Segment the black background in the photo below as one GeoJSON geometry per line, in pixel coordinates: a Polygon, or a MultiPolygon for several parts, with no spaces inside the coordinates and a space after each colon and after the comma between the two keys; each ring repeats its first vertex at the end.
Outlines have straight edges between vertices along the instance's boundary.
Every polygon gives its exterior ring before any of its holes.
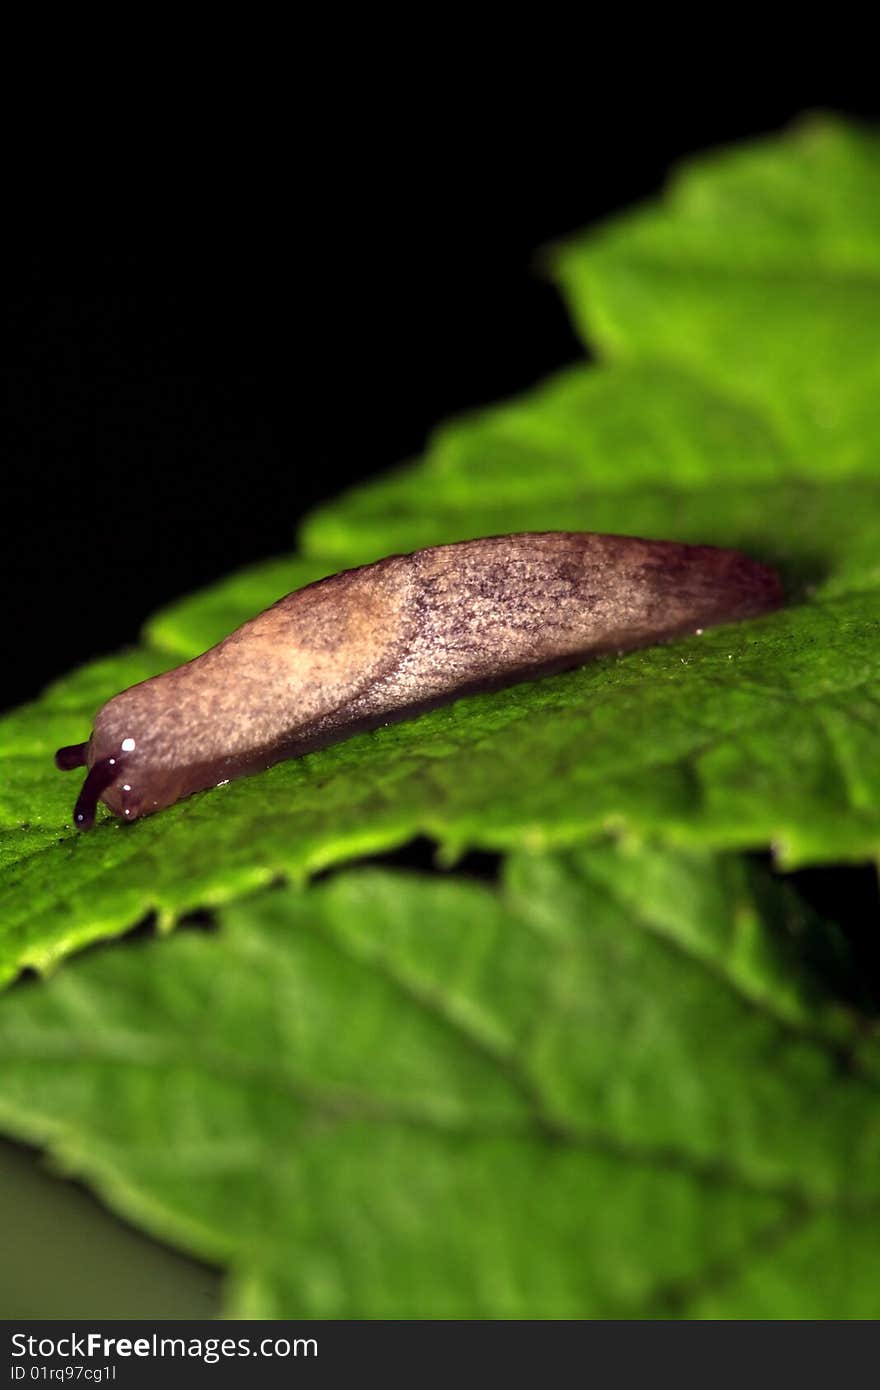
{"type": "Polygon", "coordinates": [[[0,708],[35,695],[47,681],[85,660],[135,640],[142,620],[161,604],[249,562],[290,549],[297,519],[318,501],[419,451],[431,426],[450,414],[521,390],[582,352],[555,291],[538,275],[533,254],[542,244],[658,191],[672,162],[693,151],[780,128],[802,111],[822,106],[870,117],[871,95],[820,84],[763,98],[744,85],[735,96],[611,109],[570,93],[554,102],[524,90],[508,92],[497,110],[456,120],[451,106],[422,126],[419,112],[401,108],[391,123],[349,122],[344,139],[325,141],[302,131],[260,157],[240,148],[227,165],[222,150],[194,165],[189,183],[153,181],[139,206],[121,216],[83,200],[6,254],[8,418],[4,468],[6,656],[0,680],[0,708]]]}

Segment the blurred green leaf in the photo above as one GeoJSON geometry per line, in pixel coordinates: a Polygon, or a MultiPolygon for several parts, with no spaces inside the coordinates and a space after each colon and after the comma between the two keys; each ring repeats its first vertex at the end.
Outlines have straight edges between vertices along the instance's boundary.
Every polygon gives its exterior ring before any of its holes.
{"type": "Polygon", "coordinates": [[[826,116],[802,120],[786,139],[766,139],[684,167],[662,204],[627,214],[561,248],[555,259],[556,271],[576,321],[588,342],[609,358],[631,362],[661,361],[680,367],[758,413],[804,472],[825,479],[861,472],[876,475],[880,404],[876,373],[880,330],[880,134],[826,116]]]}
{"type": "Polygon", "coordinates": [[[470,847],[509,850],[568,846],[605,832],[722,849],[771,845],[781,865],[875,858],[880,844],[880,473],[877,468],[880,413],[880,161],[876,136],[825,118],[773,140],[699,159],[674,183],[667,199],[572,241],[551,256],[578,320],[611,365],[573,368],[526,397],[441,428],[422,462],[354,492],[314,516],[302,533],[306,556],[258,567],[170,608],[147,625],[143,648],[80,672],[0,723],[0,980],[28,965],[41,969],[83,942],[120,931],[154,908],[166,924],[191,907],[221,903],[284,874],[297,879],[322,867],[429,834],[450,858],[470,847]],[[452,706],[407,725],[384,729],[182,803],[154,818],[124,828],[107,817],[85,838],[69,825],[76,778],[54,772],[53,748],[86,737],[99,704],[133,680],[193,655],[293,586],[385,553],[479,534],[554,527],[606,530],[737,546],[781,568],[792,602],[780,614],[452,706]]]}
{"type": "Polygon", "coordinates": [[[808,963],[818,947],[835,950],[834,937],[783,889],[733,859],[599,847],[562,857],[514,857],[500,891],[472,882],[376,870],[346,871],[308,890],[271,890],[221,912],[219,932],[182,929],[165,945],[143,940],[82,959],[44,985],[20,985],[0,1010],[0,1120],[6,1131],[47,1147],[63,1170],[86,1180],[120,1213],[154,1234],[229,1269],[226,1311],[231,1315],[347,1317],[872,1317],[880,1246],[880,1120],[877,1043],[865,1024],[830,996],[808,963]]]}
{"type": "Polygon", "coordinates": [[[339,566],[331,562],[287,556],[252,566],[236,573],[207,589],[174,604],[154,615],[145,625],[143,637],[147,645],[180,661],[188,660],[220,641],[245,620],[261,611],[288,593],[336,572],[339,566]]]}
{"type": "Polygon", "coordinates": [[[698,157],[675,174],[663,199],[614,218],[546,252],[545,259],[589,348],[608,366],[572,367],[525,396],[439,427],[422,461],[324,506],[306,524],[302,538],[309,552],[339,559],[372,558],[379,550],[439,543],[494,530],[576,528],[662,535],[748,547],[822,590],[879,583],[876,538],[863,512],[877,513],[880,422],[880,135],[830,117],[812,117],[787,134],[698,157]]]}

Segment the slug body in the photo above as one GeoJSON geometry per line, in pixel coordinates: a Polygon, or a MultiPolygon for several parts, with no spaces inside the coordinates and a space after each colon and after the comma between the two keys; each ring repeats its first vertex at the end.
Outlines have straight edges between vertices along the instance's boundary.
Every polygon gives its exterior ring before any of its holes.
{"type": "Polygon", "coordinates": [[[196,659],[117,694],[98,711],[89,743],[58,750],[58,767],[88,766],[89,771],[74,812],[77,826],[90,827],[100,798],[115,814],[129,820],[163,809],[183,797],[381,723],[411,715],[471,691],[499,686],[579,664],[588,656],[649,645],[708,626],[754,616],[779,606],[783,598],[776,574],[737,551],[590,533],[525,533],[438,546],[342,572],[286,596],[196,659]]]}

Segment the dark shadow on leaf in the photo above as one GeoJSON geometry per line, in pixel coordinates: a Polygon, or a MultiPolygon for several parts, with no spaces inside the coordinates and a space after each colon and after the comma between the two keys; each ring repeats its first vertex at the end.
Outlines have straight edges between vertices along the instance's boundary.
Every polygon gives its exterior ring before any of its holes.
{"type": "Polygon", "coordinates": [[[880,1016],[880,897],[876,872],[872,866],[839,866],[782,873],[775,869],[770,854],[756,854],[748,856],[789,893],[797,909],[788,915],[783,925],[778,915],[768,910],[763,918],[792,970],[801,971],[808,991],[818,1001],[832,997],[870,1020],[880,1016]]]}

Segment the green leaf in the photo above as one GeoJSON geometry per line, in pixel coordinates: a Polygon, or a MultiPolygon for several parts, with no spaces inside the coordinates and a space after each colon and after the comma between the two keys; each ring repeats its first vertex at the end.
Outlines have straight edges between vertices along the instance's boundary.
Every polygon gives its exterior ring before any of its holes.
{"type": "Polygon", "coordinates": [[[876,470],[880,404],[876,373],[880,318],[880,135],[825,117],[805,121],[786,139],[769,139],[684,168],[661,205],[625,215],[596,233],[577,238],[556,256],[557,271],[575,318],[588,342],[610,357],[633,361],[662,361],[682,367],[759,413],[806,471],[823,479],[876,470]]]}
{"type": "Polygon", "coordinates": [[[229,1269],[227,1313],[247,1316],[434,1317],[873,1316],[880,1231],[880,1120],[877,1043],[866,1024],[828,994],[808,963],[816,948],[839,943],[785,891],[734,860],[606,848],[559,857],[516,857],[500,891],[472,882],[375,870],[344,872],[308,890],[272,890],[222,912],[218,933],[183,930],[165,945],[143,940],[84,958],[44,985],[18,987],[0,1010],[0,1120],[7,1132],[46,1146],[63,1169],[92,1184],[114,1209],[154,1234],[229,1269]]]}
{"type": "MultiPolygon", "coordinates": [[[[873,467],[837,478],[832,457],[814,451],[798,458],[760,414],[666,363],[571,368],[524,397],[441,428],[421,463],[354,491],[315,513],[303,526],[302,543],[315,557],[341,565],[363,562],[382,554],[482,535],[521,530],[581,529],[643,535],[738,547],[779,567],[795,604],[880,586],[877,540],[880,489],[875,442],[865,444],[873,467]]],[[[880,360],[880,337],[871,361],[880,360]]]]}
{"type": "Polygon", "coordinates": [[[304,558],[274,561],[172,607],[148,624],[142,649],[85,670],[0,723],[0,981],[28,964],[42,970],[78,944],[123,930],[151,909],[167,924],[193,906],[222,903],[281,874],[298,879],[322,867],[429,834],[449,858],[470,847],[506,850],[568,846],[605,833],[722,849],[771,846],[781,865],[876,858],[880,841],[880,474],[877,455],[880,364],[880,143],[870,132],[822,119],[779,139],[701,159],[683,173],[663,203],[635,212],[556,251],[554,261],[577,318],[610,364],[575,367],[523,398],[441,428],[423,460],[320,510],[303,529],[304,558]],[[391,551],[486,533],[555,527],[606,530],[737,546],[781,568],[791,605],[772,617],[588,666],[570,675],[464,701],[407,725],[380,730],[196,798],[128,828],[106,819],[79,838],[69,825],[74,788],[51,764],[54,747],[86,737],[98,705],[132,680],[191,656],[295,585],[391,551]]]}
{"type": "Polygon", "coordinates": [[[286,556],[247,568],[193,596],[173,604],[153,616],[145,625],[143,636],[147,644],[178,661],[188,660],[221,640],[245,620],[266,608],[284,595],[336,572],[338,566],[330,562],[286,556]]]}
{"type": "Polygon", "coordinates": [[[322,556],[367,558],[383,547],[438,543],[495,529],[590,527],[744,545],[777,560],[790,575],[836,588],[879,582],[874,529],[853,511],[877,512],[880,397],[876,387],[880,332],[880,135],[825,117],[803,123],[789,134],[702,157],[681,169],[661,202],[627,213],[562,245],[546,256],[586,343],[614,369],[581,366],[567,370],[525,397],[448,424],[436,431],[424,460],[321,508],[304,527],[305,548],[322,556]]]}

